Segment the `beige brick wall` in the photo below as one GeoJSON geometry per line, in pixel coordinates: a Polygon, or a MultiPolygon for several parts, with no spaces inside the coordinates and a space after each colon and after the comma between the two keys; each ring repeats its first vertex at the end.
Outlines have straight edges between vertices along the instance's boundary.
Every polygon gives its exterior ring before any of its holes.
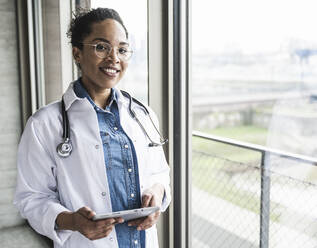
{"type": "Polygon", "coordinates": [[[13,193],[15,188],[16,176],[16,158],[17,148],[21,132],[20,102],[19,83],[19,79],[17,45],[16,15],[15,8],[15,1],[9,0],[0,0],[0,21],[1,25],[0,34],[0,73],[1,77],[0,82],[0,197],[0,229],[5,227],[12,226],[23,223],[22,219],[19,216],[18,212],[12,204],[13,198],[13,193]]]}

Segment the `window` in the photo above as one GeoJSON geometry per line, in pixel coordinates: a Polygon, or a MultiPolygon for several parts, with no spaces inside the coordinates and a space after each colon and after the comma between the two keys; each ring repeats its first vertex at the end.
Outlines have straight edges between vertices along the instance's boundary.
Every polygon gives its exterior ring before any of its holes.
{"type": "Polygon", "coordinates": [[[192,87],[193,129],[203,132],[200,137],[193,137],[192,186],[192,247],[258,247],[259,243],[263,247],[314,247],[317,241],[314,226],[313,202],[317,202],[317,168],[311,164],[316,157],[317,107],[315,95],[317,88],[317,34],[316,30],[317,17],[314,12],[315,1],[286,1],[278,0],[260,1],[244,0],[240,1],[225,0],[223,1],[192,1],[192,87]],[[281,158],[281,154],[274,156],[266,147],[295,154],[281,158]],[[294,161],[294,155],[310,156],[311,160],[305,161],[301,159],[294,161]],[[250,149],[254,144],[262,145],[259,150],[250,149]],[[220,141],[221,137],[230,138],[235,140],[220,141]],[[247,146],[241,146],[241,141],[248,142],[247,146]],[[235,143],[227,144],[238,140],[239,144],[235,143]]]}
{"type": "Polygon", "coordinates": [[[147,58],[148,54],[147,39],[147,31],[148,27],[147,16],[147,1],[145,0],[138,1],[138,8],[136,14],[134,1],[112,0],[91,0],[91,7],[94,8],[102,7],[115,9],[121,17],[129,33],[129,41],[132,47],[133,53],[128,70],[123,78],[119,83],[118,87],[131,93],[132,96],[147,103],[148,97],[148,71],[147,58]]]}

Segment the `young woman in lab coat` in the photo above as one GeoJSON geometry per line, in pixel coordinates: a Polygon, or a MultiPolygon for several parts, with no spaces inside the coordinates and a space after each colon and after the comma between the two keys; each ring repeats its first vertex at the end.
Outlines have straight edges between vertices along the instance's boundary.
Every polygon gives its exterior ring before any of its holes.
{"type": "MultiPolygon", "coordinates": [[[[18,171],[15,203],[21,214],[37,232],[52,239],[56,248],[66,247],[70,248],[143,247],[153,248],[158,247],[157,232],[155,226],[161,211],[165,211],[170,202],[169,169],[161,146],[148,146],[152,139],[160,144],[160,137],[143,107],[122,94],[116,87],[127,69],[132,52],[129,45],[128,33],[118,13],[111,9],[100,8],[78,14],[73,19],[68,33],[71,39],[74,58],[83,75],[70,85],[62,98],[68,115],[72,151],[69,156],[62,157],[57,152],[57,147],[63,140],[63,122],[61,110],[61,101],[55,102],[42,108],[29,118],[20,142],[18,154],[18,171]],[[113,218],[96,221],[91,220],[96,213],[105,213],[148,206],[159,206],[161,210],[145,218],[123,223],[122,218],[113,218]],[[147,132],[147,135],[137,121],[131,117],[129,104],[147,132]]],[[[157,128],[157,118],[150,108],[146,107],[157,128]]]]}

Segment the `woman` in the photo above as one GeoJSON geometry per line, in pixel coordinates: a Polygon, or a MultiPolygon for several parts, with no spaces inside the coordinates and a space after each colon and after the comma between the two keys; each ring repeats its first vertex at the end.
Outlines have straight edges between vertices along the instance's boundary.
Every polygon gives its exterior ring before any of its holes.
{"type": "Polygon", "coordinates": [[[55,102],[40,109],[29,119],[21,139],[18,154],[18,175],[15,202],[21,214],[37,232],[54,240],[54,247],[158,247],[157,235],[155,225],[161,212],[159,211],[145,218],[123,223],[121,218],[93,221],[92,217],[97,213],[104,213],[150,206],[159,206],[161,211],[165,211],[170,201],[169,169],[164,156],[159,135],[146,112],[147,109],[157,128],[157,118],[149,107],[145,108],[114,87],[123,76],[128,66],[128,61],[132,53],[128,41],[128,33],[118,13],[111,9],[98,8],[85,13],[78,14],[72,21],[69,32],[73,49],[73,56],[83,76],[71,84],[62,99],[63,103],[55,102]],[[64,154],[57,148],[63,141],[63,121],[61,109],[63,104],[69,120],[69,143],[73,148],[70,154],[64,154]],[[132,108],[140,123],[133,119],[129,107],[132,108]],[[160,143],[151,147],[148,143],[160,143]],[[141,123],[148,134],[140,127],[141,123]]]}

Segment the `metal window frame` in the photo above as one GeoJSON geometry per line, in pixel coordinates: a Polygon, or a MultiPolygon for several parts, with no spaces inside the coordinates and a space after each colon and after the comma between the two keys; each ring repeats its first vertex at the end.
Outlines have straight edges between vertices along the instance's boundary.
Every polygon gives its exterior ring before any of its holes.
{"type": "Polygon", "coordinates": [[[27,1],[20,1],[16,0],[15,3],[16,7],[17,29],[18,53],[19,69],[20,92],[21,104],[21,118],[22,130],[23,130],[28,118],[32,112],[31,105],[31,101],[30,80],[29,63],[28,36],[27,13],[26,9],[27,9],[27,1]]]}
{"type": "Polygon", "coordinates": [[[16,0],[15,2],[17,13],[17,33],[18,45],[19,67],[20,90],[21,100],[21,109],[22,129],[23,129],[30,115],[36,111],[37,109],[45,104],[45,80],[44,64],[43,41],[42,12],[42,0],[34,1],[30,0],[24,1],[20,1],[16,0]]]}
{"type": "Polygon", "coordinates": [[[164,135],[168,134],[169,142],[168,147],[166,151],[171,170],[172,201],[167,214],[165,213],[158,226],[159,234],[159,242],[162,247],[191,247],[191,136],[191,82],[190,53],[191,49],[190,34],[190,11],[191,0],[152,1],[148,0],[148,15],[149,21],[148,40],[149,96],[149,104],[155,111],[158,115],[164,135]]]}
{"type": "MultiPolygon", "coordinates": [[[[169,143],[164,147],[166,156],[171,168],[171,174],[172,172],[172,165],[171,154],[173,143],[171,136],[172,128],[171,129],[172,120],[171,115],[172,111],[169,111],[172,101],[170,97],[171,93],[171,88],[173,77],[171,77],[172,68],[171,63],[172,59],[170,46],[172,45],[171,39],[172,35],[170,31],[172,14],[171,1],[157,1],[147,0],[148,18],[148,83],[148,101],[149,105],[157,114],[160,124],[160,129],[164,137],[168,137],[169,143]]],[[[171,207],[161,216],[157,225],[160,247],[174,247],[170,245],[171,236],[171,230],[170,222],[172,214],[171,207]]]]}
{"type": "MultiPolygon", "coordinates": [[[[43,14],[44,10],[43,5],[43,0],[36,1],[34,0],[21,1],[15,0],[17,12],[18,48],[19,64],[20,89],[21,103],[21,109],[22,129],[23,129],[28,119],[37,109],[46,104],[45,84],[46,86],[45,77],[44,40],[43,32],[45,32],[43,25],[43,14]]],[[[69,84],[77,75],[77,69],[72,59],[72,51],[66,33],[71,17],[72,13],[75,9],[75,0],[64,1],[59,0],[59,10],[60,38],[61,50],[59,51],[61,59],[61,66],[62,82],[55,82],[57,83],[61,83],[61,94],[65,91],[69,84]]]]}
{"type": "Polygon", "coordinates": [[[190,53],[191,49],[190,34],[190,10],[191,0],[152,1],[148,0],[148,21],[149,25],[148,36],[148,54],[149,88],[149,104],[155,111],[158,115],[160,121],[164,136],[168,135],[169,143],[166,151],[171,170],[171,185],[173,198],[167,214],[165,213],[158,226],[159,234],[159,242],[162,247],[191,247],[191,138],[191,82],[190,53]]]}
{"type": "Polygon", "coordinates": [[[191,37],[190,32],[191,14],[190,12],[191,0],[174,0],[173,5],[173,34],[173,68],[174,72],[173,75],[173,125],[173,145],[174,153],[173,162],[174,200],[173,223],[174,227],[173,234],[174,247],[192,247],[191,234],[191,157],[192,159],[191,142],[192,117],[191,108],[191,69],[190,65],[191,57],[191,37]]]}
{"type": "Polygon", "coordinates": [[[33,113],[40,107],[45,105],[45,77],[44,64],[43,31],[42,4],[42,0],[37,1],[27,0],[27,17],[29,49],[29,65],[30,75],[31,97],[31,109],[33,113]]]}

